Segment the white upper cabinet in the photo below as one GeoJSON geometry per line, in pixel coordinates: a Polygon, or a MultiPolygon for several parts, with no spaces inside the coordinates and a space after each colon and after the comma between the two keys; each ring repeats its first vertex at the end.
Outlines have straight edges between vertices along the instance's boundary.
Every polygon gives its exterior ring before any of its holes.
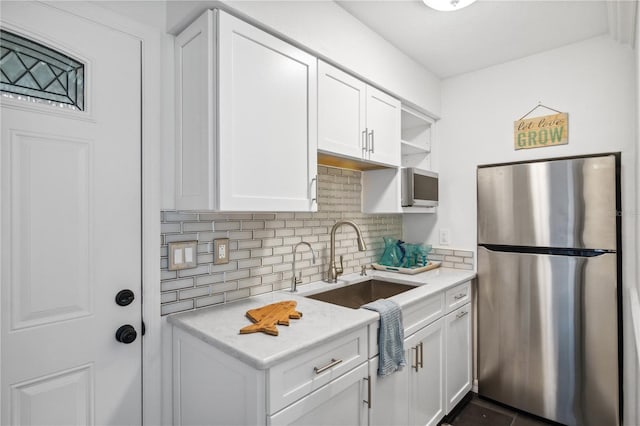
{"type": "Polygon", "coordinates": [[[247,23],[219,10],[212,10],[205,13],[176,38],[177,94],[176,208],[192,210],[198,209],[227,211],[317,211],[316,195],[317,187],[317,61],[315,57],[247,23]]]}
{"type": "Polygon", "coordinates": [[[318,149],[327,152],[336,153],[355,158],[364,158],[366,146],[366,118],[365,114],[366,96],[366,84],[352,76],[322,61],[318,61],[318,114],[319,118],[318,135],[318,149]]]}
{"type": "Polygon", "coordinates": [[[357,160],[363,160],[389,166],[400,166],[400,122],[401,106],[400,101],[340,70],[322,61],[318,61],[318,148],[321,152],[357,160]]]}
{"type": "Polygon", "coordinates": [[[400,101],[371,86],[367,86],[366,106],[367,116],[367,132],[368,154],[367,159],[384,164],[395,166],[400,166],[401,148],[400,141],[401,105],[400,101]]]}

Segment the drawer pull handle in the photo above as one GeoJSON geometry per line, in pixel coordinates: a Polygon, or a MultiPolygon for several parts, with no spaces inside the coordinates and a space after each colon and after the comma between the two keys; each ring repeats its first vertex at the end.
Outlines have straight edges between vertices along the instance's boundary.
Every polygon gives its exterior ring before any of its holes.
{"type": "Polygon", "coordinates": [[[330,363],[323,367],[317,368],[319,367],[314,367],[314,371],[316,374],[320,374],[325,371],[343,362],[344,361],[340,359],[336,359],[332,358],[330,363]]]}
{"type": "Polygon", "coordinates": [[[412,364],[412,368],[414,368],[416,372],[418,371],[420,366],[419,357],[420,344],[412,348],[412,350],[415,349],[415,356],[414,360],[415,362],[413,366],[412,364]]]}
{"type": "Polygon", "coordinates": [[[423,362],[423,357],[424,351],[423,342],[421,342],[419,346],[420,348],[420,353],[419,362],[420,368],[422,368],[424,367],[423,362]]]}
{"type": "Polygon", "coordinates": [[[458,300],[463,298],[466,297],[466,293],[461,293],[456,295],[455,294],[454,299],[458,300]]]}
{"type": "Polygon", "coordinates": [[[462,311],[460,312],[456,315],[457,320],[458,319],[461,318],[468,314],[468,311],[462,311]]]}

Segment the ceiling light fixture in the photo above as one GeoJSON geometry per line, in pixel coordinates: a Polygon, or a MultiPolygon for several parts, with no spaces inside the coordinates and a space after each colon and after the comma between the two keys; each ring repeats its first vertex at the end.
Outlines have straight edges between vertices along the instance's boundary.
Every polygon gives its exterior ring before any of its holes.
{"type": "Polygon", "coordinates": [[[461,9],[475,2],[477,0],[423,0],[424,4],[436,10],[441,11],[453,11],[461,9]]]}

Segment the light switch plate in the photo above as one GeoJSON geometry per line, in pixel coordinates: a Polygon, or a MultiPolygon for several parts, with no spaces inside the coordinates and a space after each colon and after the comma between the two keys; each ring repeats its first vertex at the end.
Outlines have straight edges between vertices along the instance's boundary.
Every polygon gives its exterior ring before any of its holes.
{"type": "Polygon", "coordinates": [[[168,255],[169,259],[168,269],[172,271],[177,270],[189,269],[197,267],[197,241],[185,241],[183,242],[173,242],[168,244],[168,255]]]}
{"type": "Polygon", "coordinates": [[[214,264],[225,264],[229,262],[229,239],[225,238],[219,239],[213,239],[214,248],[213,253],[214,251],[214,264]]]}

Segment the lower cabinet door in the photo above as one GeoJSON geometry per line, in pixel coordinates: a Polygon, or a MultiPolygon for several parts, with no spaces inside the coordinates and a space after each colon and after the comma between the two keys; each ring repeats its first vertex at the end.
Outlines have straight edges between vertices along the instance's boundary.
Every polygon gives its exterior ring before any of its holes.
{"type": "MultiPolygon", "coordinates": [[[[408,367],[385,376],[381,377],[377,375],[379,357],[377,356],[370,360],[370,370],[372,390],[370,417],[369,426],[405,426],[409,424],[409,386],[408,381],[410,372],[408,367]]],[[[405,351],[409,347],[405,345],[405,351]]]]}
{"type": "Polygon", "coordinates": [[[444,358],[445,342],[444,317],[427,326],[406,339],[405,346],[409,351],[408,363],[409,373],[409,421],[411,425],[420,426],[427,426],[436,425],[445,416],[444,377],[444,358]]]}
{"type": "Polygon", "coordinates": [[[446,410],[447,414],[458,404],[471,388],[472,384],[472,371],[471,328],[471,304],[468,303],[449,314],[445,317],[446,337],[447,340],[446,347],[447,358],[446,363],[446,410]]]}
{"type": "Polygon", "coordinates": [[[368,396],[368,387],[367,380],[368,372],[367,363],[364,363],[354,369],[278,412],[267,419],[269,425],[290,425],[303,426],[307,425],[328,426],[366,426],[368,422],[368,405],[366,401],[368,396]]]}

